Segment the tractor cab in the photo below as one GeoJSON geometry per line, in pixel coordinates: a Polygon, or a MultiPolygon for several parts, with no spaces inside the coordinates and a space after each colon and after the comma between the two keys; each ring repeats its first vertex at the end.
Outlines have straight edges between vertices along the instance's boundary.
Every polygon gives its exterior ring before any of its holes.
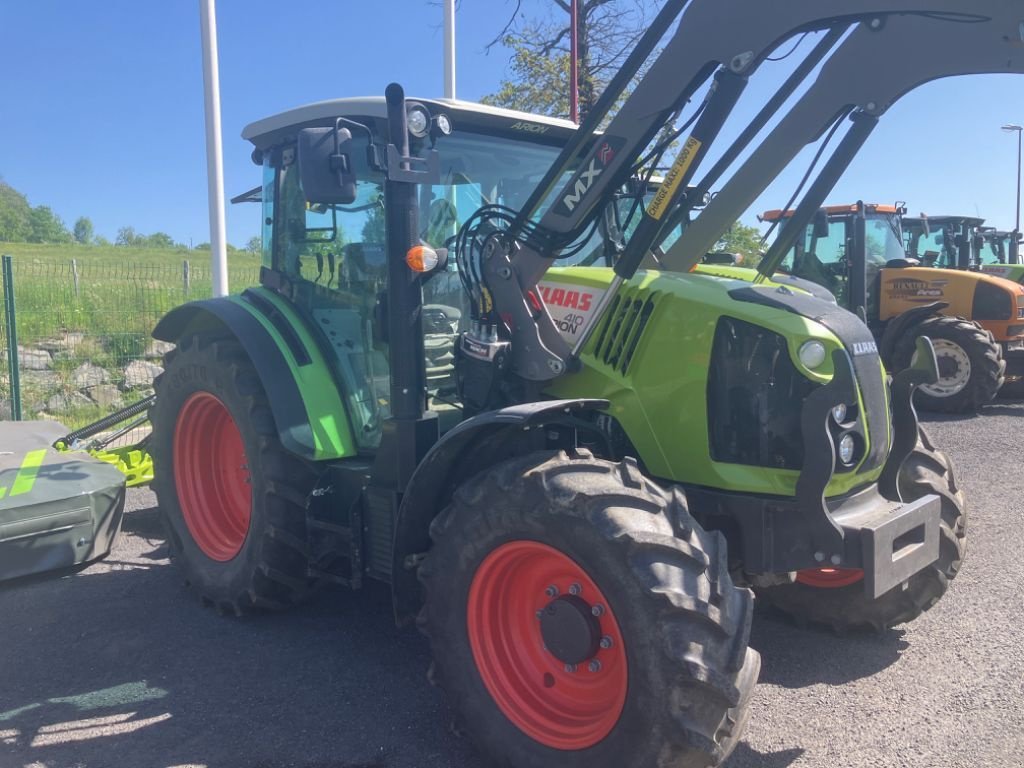
{"type": "MultiPolygon", "coordinates": [[[[878,316],[877,284],[882,268],[902,268],[909,265],[902,241],[901,216],[906,210],[900,206],[857,203],[853,205],[837,205],[820,209],[812,224],[808,226],[782,263],[782,270],[791,275],[824,287],[835,296],[838,304],[852,311],[865,306],[869,320],[878,316]],[[855,258],[856,253],[862,253],[864,258],[855,258]]],[[[775,223],[790,218],[792,211],[773,210],[761,215],[761,221],[775,223]]]]}
{"type": "MultiPolygon", "coordinates": [[[[387,142],[387,109],[384,97],[339,99],[302,107],[250,124],[242,133],[255,147],[252,159],[263,167],[263,186],[235,199],[262,205],[262,285],[282,295],[306,313],[327,339],[341,378],[359,449],[374,449],[380,442],[382,425],[391,413],[390,382],[394,359],[389,355],[387,234],[384,159],[387,142]],[[308,204],[298,137],[304,129],[333,129],[338,124],[349,132],[344,150],[352,180],[351,201],[308,204]]],[[[417,185],[418,240],[439,262],[422,276],[423,343],[431,410],[439,414],[442,433],[462,420],[454,373],[455,340],[469,324],[468,297],[460,279],[453,248],[459,229],[485,204],[518,209],[553,162],[575,126],[563,120],[520,114],[472,103],[438,100],[411,100],[408,110],[411,156],[438,166],[433,181],[417,185]],[[443,153],[433,150],[443,140],[443,153]]],[[[592,263],[601,257],[601,246],[595,241],[574,259],[592,263]]]]}
{"type": "Polygon", "coordinates": [[[904,217],[902,222],[906,249],[909,256],[925,266],[959,270],[978,269],[982,261],[985,242],[981,229],[985,220],[977,217],[951,216],[921,216],[919,217],[904,217]]]}

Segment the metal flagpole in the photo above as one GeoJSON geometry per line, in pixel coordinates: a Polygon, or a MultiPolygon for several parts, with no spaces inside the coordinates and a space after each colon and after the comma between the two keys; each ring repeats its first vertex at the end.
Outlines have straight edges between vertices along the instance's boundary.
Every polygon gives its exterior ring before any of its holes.
{"type": "Polygon", "coordinates": [[[225,296],[228,292],[226,249],[223,166],[220,111],[219,70],[217,46],[215,0],[200,0],[200,15],[202,43],[208,186],[210,230],[212,292],[214,296],[225,296]]]}
{"type": "Polygon", "coordinates": [[[444,98],[451,99],[456,99],[455,68],[455,0],[445,0],[444,5],[444,98]]]}

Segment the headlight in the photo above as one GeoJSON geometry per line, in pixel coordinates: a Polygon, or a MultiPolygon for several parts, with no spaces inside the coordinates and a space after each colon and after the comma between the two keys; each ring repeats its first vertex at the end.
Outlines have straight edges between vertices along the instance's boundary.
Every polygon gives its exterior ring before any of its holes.
{"type": "Polygon", "coordinates": [[[826,358],[826,350],[825,346],[822,342],[815,340],[811,340],[804,343],[799,349],[798,356],[802,364],[809,369],[815,369],[824,363],[826,358]]]}
{"type": "Polygon", "coordinates": [[[856,445],[853,436],[848,433],[843,435],[839,442],[839,461],[845,466],[850,466],[853,462],[856,445]]]}
{"type": "Polygon", "coordinates": [[[453,129],[449,117],[445,114],[439,114],[436,119],[436,124],[439,131],[444,135],[450,135],[453,129]]]}
{"type": "Polygon", "coordinates": [[[429,131],[430,125],[430,119],[429,115],[423,107],[414,106],[410,108],[407,114],[407,124],[409,132],[415,137],[420,138],[426,136],[429,131]]]}
{"type": "Polygon", "coordinates": [[[839,404],[832,409],[832,416],[837,424],[841,424],[846,421],[847,413],[847,406],[844,404],[839,404]]]}

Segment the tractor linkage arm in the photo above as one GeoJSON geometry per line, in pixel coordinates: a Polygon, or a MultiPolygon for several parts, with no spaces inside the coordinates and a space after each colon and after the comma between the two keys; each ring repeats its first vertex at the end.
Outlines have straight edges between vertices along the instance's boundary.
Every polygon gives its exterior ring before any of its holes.
{"type": "Polygon", "coordinates": [[[507,361],[512,374],[537,383],[558,377],[574,363],[623,281],[628,281],[679,219],[688,214],[687,190],[751,77],[778,47],[802,33],[823,32],[821,40],[691,192],[691,199],[699,202],[810,75],[824,61],[815,81],[662,258],[663,265],[678,271],[689,270],[801,149],[848,116],[852,125],[786,225],[765,261],[778,260],[809,220],[869,135],[880,117],[903,94],[928,81],[963,74],[1024,71],[1024,11],[1015,0],[669,0],[522,209],[477,212],[484,224],[460,239],[459,262],[469,266],[474,327],[463,345],[464,354],[485,362],[496,359],[496,346],[507,361]],[[596,308],[593,320],[571,348],[560,336],[534,288],[552,263],[595,223],[616,192],[646,162],[655,162],[668,142],[655,144],[655,159],[641,158],[660,132],[672,127],[683,109],[706,82],[713,81],[693,121],[693,129],[615,266],[615,278],[596,308]],[[602,131],[598,130],[678,17],[678,28],[602,131]]]}

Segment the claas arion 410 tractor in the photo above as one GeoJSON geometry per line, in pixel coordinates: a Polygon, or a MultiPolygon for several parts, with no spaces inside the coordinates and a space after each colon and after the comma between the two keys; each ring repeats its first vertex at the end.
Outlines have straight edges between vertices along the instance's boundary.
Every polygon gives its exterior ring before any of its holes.
{"type": "Polygon", "coordinates": [[[200,596],[227,612],[284,608],[302,599],[321,580],[357,588],[369,579],[389,583],[399,622],[417,617],[433,648],[435,675],[470,733],[494,764],[512,766],[709,766],[725,760],[742,731],[760,659],[748,646],[753,587],[792,615],[842,627],[885,627],[912,619],[938,601],[960,566],[964,542],[964,507],[947,460],[918,429],[910,394],[937,375],[932,347],[922,339],[915,363],[889,385],[869,330],[851,312],[787,288],[690,274],[690,269],[790,159],[832,124],[848,130],[791,223],[800,229],[880,118],[903,93],[938,76],[1024,69],[1019,13],[1008,3],[985,0],[883,2],[792,0],[784,12],[756,0],[669,0],[581,126],[459,102],[407,99],[395,84],[380,98],[330,100],[267,118],[245,128],[264,183],[245,198],[261,201],[264,245],[261,285],[236,296],[192,303],[167,314],[153,334],[177,345],[156,385],[152,444],[156,488],[173,555],[200,596]],[[697,178],[748,80],[774,51],[805,31],[819,33],[807,59],[709,170],[697,178]],[[613,267],[578,267],[625,184],[687,134],[655,198],[623,230],[613,267]],[[671,247],[660,246],[695,187],[698,200],[747,147],[753,151],[671,247]],[[817,76],[767,138],[753,141],[811,71],[817,76]],[[688,118],[679,114],[707,84],[714,85],[688,118]],[[662,259],[666,270],[637,271],[644,259],[662,259]],[[619,99],[650,56],[653,60],[624,100],[619,99]]]}

